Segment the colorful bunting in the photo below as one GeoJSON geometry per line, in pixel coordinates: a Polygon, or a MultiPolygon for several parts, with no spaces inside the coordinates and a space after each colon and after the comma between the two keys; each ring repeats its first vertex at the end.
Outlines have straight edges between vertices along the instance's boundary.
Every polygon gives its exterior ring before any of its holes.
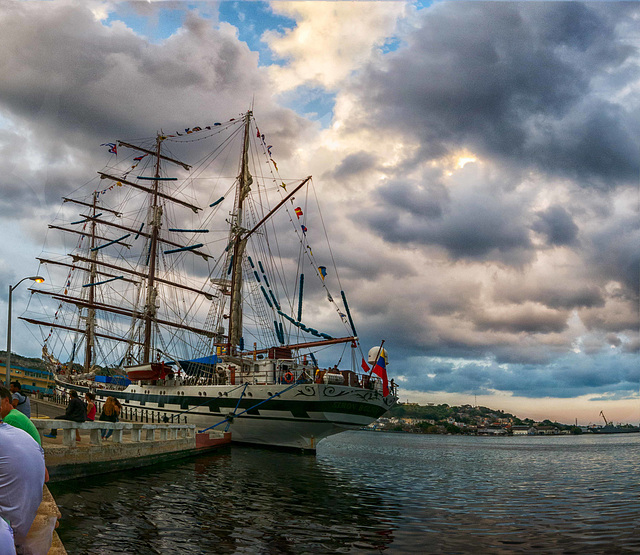
{"type": "MultiPolygon", "coordinates": [[[[171,135],[167,135],[167,137],[180,137],[191,134],[199,132],[206,130],[210,130],[214,127],[223,125],[219,122],[215,122],[212,127],[211,125],[203,127],[199,126],[196,126],[192,128],[186,128],[181,132],[177,131],[171,135]]],[[[233,118],[228,121],[231,122],[236,120],[233,118]]]]}
{"type": "Polygon", "coordinates": [[[325,278],[327,274],[327,271],[325,266],[319,266],[318,269],[319,272],[323,281],[324,281],[325,278]]]}
{"type": "Polygon", "coordinates": [[[296,216],[297,214],[298,219],[303,215],[303,211],[302,210],[300,207],[296,207],[295,210],[296,216]]]}

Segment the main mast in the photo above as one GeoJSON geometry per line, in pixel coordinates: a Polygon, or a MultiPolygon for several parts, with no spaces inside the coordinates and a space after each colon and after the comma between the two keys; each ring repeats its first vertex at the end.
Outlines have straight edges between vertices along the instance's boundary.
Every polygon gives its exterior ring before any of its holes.
{"type": "Polygon", "coordinates": [[[245,123],[240,173],[238,180],[235,211],[231,229],[233,245],[230,304],[230,311],[227,350],[227,354],[236,355],[236,348],[242,336],[242,260],[247,237],[243,237],[242,218],[243,202],[250,190],[253,180],[248,168],[248,159],[250,124],[252,112],[248,111],[245,115],[245,123]]]}
{"type": "Polygon", "coordinates": [[[156,141],[156,155],[155,174],[153,182],[153,187],[151,207],[150,211],[151,223],[150,221],[151,231],[149,254],[149,270],[147,280],[147,291],[144,315],[143,364],[149,363],[151,350],[152,333],[155,321],[156,311],[156,303],[157,291],[155,286],[156,258],[159,232],[162,221],[162,206],[158,204],[159,197],[158,193],[160,177],[160,154],[161,144],[164,137],[158,133],[156,141]]]}

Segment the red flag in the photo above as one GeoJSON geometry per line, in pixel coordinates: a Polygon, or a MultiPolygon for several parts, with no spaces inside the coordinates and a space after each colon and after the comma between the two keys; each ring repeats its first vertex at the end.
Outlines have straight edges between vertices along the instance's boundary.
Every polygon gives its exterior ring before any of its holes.
{"type": "Polygon", "coordinates": [[[298,218],[299,219],[303,214],[303,212],[301,208],[300,207],[296,207],[295,210],[294,210],[298,218]]]}
{"type": "Polygon", "coordinates": [[[382,379],[383,385],[383,396],[385,397],[389,395],[388,379],[386,369],[386,363],[384,357],[380,356],[376,364],[373,369],[373,373],[374,373],[382,379]]]}
{"type": "Polygon", "coordinates": [[[362,358],[361,368],[362,366],[362,368],[365,373],[369,373],[370,372],[370,368],[367,363],[366,363],[364,358],[362,358]]]}

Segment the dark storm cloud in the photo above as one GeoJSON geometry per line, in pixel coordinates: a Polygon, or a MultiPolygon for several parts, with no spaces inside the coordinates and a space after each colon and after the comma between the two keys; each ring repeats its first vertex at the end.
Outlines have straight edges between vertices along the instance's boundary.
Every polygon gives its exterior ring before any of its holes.
{"type": "Polygon", "coordinates": [[[433,219],[441,217],[443,212],[443,205],[448,199],[448,195],[446,189],[440,185],[436,184],[431,184],[407,186],[407,183],[397,180],[391,180],[383,185],[378,191],[380,198],[384,205],[399,209],[413,216],[423,219],[433,219]]]}
{"type": "Polygon", "coordinates": [[[586,285],[574,282],[570,283],[537,283],[534,289],[528,289],[520,283],[506,290],[502,288],[499,293],[501,300],[513,303],[521,303],[527,301],[532,301],[553,309],[566,309],[600,307],[604,305],[603,291],[597,285],[586,285]]]}
{"type": "Polygon", "coordinates": [[[629,217],[607,221],[591,238],[591,243],[587,261],[604,278],[612,279],[624,285],[626,289],[625,294],[637,303],[640,286],[640,224],[637,213],[629,217]]]}
{"type": "MultiPolygon", "coordinates": [[[[295,148],[294,136],[306,123],[290,111],[275,107],[267,92],[266,75],[257,67],[258,57],[228,29],[216,29],[211,23],[190,13],[179,31],[163,42],[154,44],[117,22],[109,26],[95,20],[88,6],[37,2],[32,3],[8,2],[0,13],[0,33],[4,39],[0,55],[0,114],[11,123],[10,130],[0,137],[0,185],[10,206],[25,206],[33,203],[28,187],[46,191],[39,199],[54,200],[78,186],[75,173],[84,172],[84,181],[103,165],[106,158],[101,143],[134,137],[147,137],[162,129],[167,132],[235,117],[251,105],[252,99],[281,156],[295,148]],[[19,147],[29,145],[29,152],[19,147]]],[[[16,212],[0,206],[6,216],[17,216],[16,212]]]]}
{"type": "Polygon", "coordinates": [[[376,158],[372,154],[361,151],[347,156],[344,158],[331,174],[337,180],[348,179],[374,167],[376,163],[376,158]]]}
{"type": "Polygon", "coordinates": [[[546,236],[548,245],[570,245],[577,239],[578,229],[571,216],[565,209],[560,206],[553,206],[544,211],[537,214],[538,218],[532,225],[533,230],[546,236]]]}
{"type": "Polygon", "coordinates": [[[419,384],[419,389],[434,392],[441,391],[453,393],[461,392],[472,394],[491,393],[495,391],[511,392],[515,395],[529,398],[550,397],[569,398],[584,395],[596,395],[612,393],[619,398],[631,398],[640,384],[640,370],[637,364],[637,359],[632,355],[615,356],[607,352],[601,352],[594,356],[586,356],[582,354],[570,354],[549,364],[543,365],[511,364],[508,368],[490,361],[485,363],[471,362],[462,362],[454,363],[435,361],[431,364],[421,361],[421,368],[415,368],[408,373],[413,383],[419,384]]]}
{"type": "Polygon", "coordinates": [[[513,167],[530,167],[545,172],[577,179],[580,185],[607,188],[636,180],[638,170],[637,144],[638,140],[637,119],[630,105],[616,101],[612,92],[631,85],[638,76],[638,68],[631,58],[637,51],[623,33],[631,33],[633,19],[640,8],[630,3],[597,4],[524,2],[514,3],[453,2],[437,4],[425,11],[421,26],[409,37],[407,47],[389,56],[384,65],[371,66],[362,76],[357,88],[368,91],[361,99],[367,120],[356,121],[355,125],[382,124],[412,134],[421,144],[420,158],[437,158],[466,146],[481,155],[503,160],[513,167]]]}
{"type": "Polygon", "coordinates": [[[380,189],[379,207],[360,216],[388,242],[406,244],[433,244],[444,248],[453,259],[467,258],[468,259],[494,261],[517,266],[530,260],[532,247],[526,222],[527,217],[521,202],[506,195],[497,195],[488,184],[462,185],[450,194],[442,188],[405,183],[398,186],[394,183],[380,189]]]}
{"type": "Polygon", "coordinates": [[[558,333],[564,330],[567,324],[568,312],[545,310],[535,310],[529,307],[517,307],[505,312],[501,314],[490,314],[484,313],[476,315],[473,319],[478,330],[503,331],[514,333],[524,332],[527,333],[558,333]]]}

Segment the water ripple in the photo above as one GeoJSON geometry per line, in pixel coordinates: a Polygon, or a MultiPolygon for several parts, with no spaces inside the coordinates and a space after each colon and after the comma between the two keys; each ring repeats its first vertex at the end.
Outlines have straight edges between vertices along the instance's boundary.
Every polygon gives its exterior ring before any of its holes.
{"type": "Polygon", "coordinates": [[[640,552],[640,536],[638,532],[640,488],[637,478],[640,437],[487,438],[348,432],[321,442],[317,457],[241,446],[174,464],[50,486],[63,514],[59,533],[69,553],[94,554],[121,553],[149,554],[250,553],[369,553],[387,550],[394,553],[529,553],[601,553],[640,552]]]}

